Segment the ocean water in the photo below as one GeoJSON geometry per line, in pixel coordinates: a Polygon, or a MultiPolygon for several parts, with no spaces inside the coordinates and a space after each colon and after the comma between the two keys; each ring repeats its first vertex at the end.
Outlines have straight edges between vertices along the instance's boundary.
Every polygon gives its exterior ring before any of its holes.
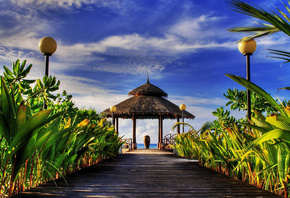
{"type": "MultiPolygon", "coordinates": [[[[149,149],[156,149],[157,148],[157,144],[150,144],[149,149]]],[[[138,142],[137,147],[137,148],[141,148],[139,149],[145,148],[144,144],[141,143],[140,145],[138,142]]]]}

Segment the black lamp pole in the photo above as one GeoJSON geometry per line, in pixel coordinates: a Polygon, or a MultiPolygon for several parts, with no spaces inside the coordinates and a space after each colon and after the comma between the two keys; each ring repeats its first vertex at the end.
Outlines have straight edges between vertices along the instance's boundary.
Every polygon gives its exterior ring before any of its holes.
{"type": "MultiPolygon", "coordinates": [[[[184,124],[184,110],[182,110],[182,121],[184,124]]],[[[182,132],[183,134],[184,132],[184,125],[183,123],[182,132]]]]}
{"type": "Polygon", "coordinates": [[[49,56],[51,56],[51,54],[44,53],[46,54],[44,54],[45,58],[45,74],[48,78],[49,72],[49,56]]]}
{"type": "MultiPolygon", "coordinates": [[[[45,58],[45,76],[47,76],[48,78],[49,72],[49,56],[51,56],[51,54],[46,53],[44,54],[45,58]]],[[[44,101],[43,108],[46,109],[47,109],[47,106],[45,98],[44,101]]]]}
{"type": "Polygon", "coordinates": [[[112,112],[112,121],[115,128],[115,123],[114,112],[112,112]]]}
{"type": "MultiPolygon", "coordinates": [[[[251,120],[251,92],[248,88],[247,90],[247,114],[248,120],[251,120]]],[[[244,56],[246,56],[246,75],[247,75],[246,79],[249,81],[251,81],[250,78],[250,56],[253,54],[249,53],[248,53],[244,56]]]]}

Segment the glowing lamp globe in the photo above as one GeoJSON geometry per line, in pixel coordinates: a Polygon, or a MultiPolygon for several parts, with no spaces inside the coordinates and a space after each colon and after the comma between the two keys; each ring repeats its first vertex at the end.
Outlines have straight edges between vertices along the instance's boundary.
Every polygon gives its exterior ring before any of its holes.
{"type": "Polygon", "coordinates": [[[55,52],[57,48],[57,44],[55,40],[53,38],[49,37],[44,37],[40,40],[39,45],[39,49],[43,54],[47,55],[51,55],[55,52]]]}
{"type": "Polygon", "coordinates": [[[110,109],[111,112],[116,112],[117,109],[116,106],[111,106],[110,109]]]}
{"type": "Polygon", "coordinates": [[[186,109],[186,105],[185,104],[181,104],[180,107],[181,112],[182,111],[186,109]]]}
{"type": "Polygon", "coordinates": [[[255,52],[257,44],[256,46],[256,43],[254,39],[249,39],[249,41],[246,37],[245,39],[243,39],[239,42],[238,47],[239,50],[243,55],[252,54],[255,52]]]}

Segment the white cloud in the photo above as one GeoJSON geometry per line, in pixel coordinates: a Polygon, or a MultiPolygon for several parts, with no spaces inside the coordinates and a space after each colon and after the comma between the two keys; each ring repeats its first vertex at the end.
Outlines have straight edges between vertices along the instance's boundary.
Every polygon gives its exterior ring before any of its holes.
{"type": "MultiPolygon", "coordinates": [[[[236,47],[230,42],[225,42],[221,43],[209,40],[207,35],[213,34],[211,27],[209,30],[203,28],[204,24],[210,24],[221,18],[211,16],[203,15],[197,18],[187,18],[164,29],[163,36],[158,37],[152,36],[146,36],[135,33],[131,33],[124,35],[117,35],[109,36],[100,41],[87,43],[83,42],[68,44],[57,38],[58,48],[55,54],[53,63],[55,67],[52,71],[58,72],[79,67],[86,69],[116,73],[135,74],[146,73],[147,71],[158,74],[165,70],[167,65],[179,59],[181,54],[190,52],[193,53],[198,49],[215,48],[222,48],[226,49],[236,47]],[[202,39],[192,39],[201,34],[199,30],[203,30],[202,39]],[[90,67],[83,67],[89,62],[90,67]]],[[[66,0],[62,1],[52,0],[28,0],[18,1],[14,0],[13,3],[24,9],[27,14],[18,14],[18,11],[5,13],[9,16],[14,16],[14,23],[20,24],[11,29],[12,34],[7,34],[6,30],[0,31],[1,38],[0,45],[6,47],[7,54],[22,59],[32,60],[40,64],[38,60],[34,58],[33,54],[16,54],[17,49],[24,50],[28,50],[38,54],[38,43],[41,38],[39,35],[54,33],[58,27],[52,27],[47,19],[40,17],[32,5],[38,6],[37,10],[40,10],[39,6],[54,6],[63,7],[72,6],[79,7],[84,4],[89,5],[112,7],[122,7],[120,1],[113,1],[95,0],[66,0]]],[[[3,60],[8,58],[0,55],[3,60]]],[[[214,35],[218,32],[214,30],[214,35]]],[[[126,2],[124,6],[130,3],[126,2]]]]}
{"type": "Polygon", "coordinates": [[[75,8],[79,8],[83,5],[90,5],[94,4],[98,6],[109,7],[113,6],[114,4],[114,7],[118,7],[120,6],[120,2],[115,0],[116,1],[112,0],[109,2],[102,0],[60,0],[62,1],[56,0],[20,0],[22,1],[16,0],[12,0],[12,2],[16,5],[21,7],[30,6],[35,6],[43,8],[45,7],[56,8],[56,7],[67,8],[73,6],[77,7],[75,8]]]}
{"type": "Polygon", "coordinates": [[[71,45],[65,45],[60,40],[57,51],[54,56],[58,57],[59,60],[65,60],[66,62],[56,69],[64,70],[70,68],[78,67],[85,62],[93,62],[93,67],[85,67],[82,69],[92,69],[98,71],[103,71],[115,73],[134,74],[146,73],[146,71],[154,73],[159,73],[163,71],[168,64],[178,59],[181,53],[193,52],[196,50],[201,49],[224,48],[224,49],[237,47],[233,43],[229,42],[221,43],[212,42],[208,43],[186,43],[179,38],[173,35],[166,35],[162,38],[152,37],[147,38],[135,33],[133,34],[118,36],[111,36],[95,43],[78,43],[71,45]]]}
{"type": "Polygon", "coordinates": [[[171,95],[170,97],[169,95],[169,100],[177,104],[183,104],[181,103],[191,106],[199,105],[210,106],[222,105],[224,104],[228,101],[227,100],[223,98],[204,98],[188,96],[177,96],[171,95]]]}
{"type": "Polygon", "coordinates": [[[191,18],[183,19],[169,28],[168,32],[184,38],[191,39],[201,39],[210,36],[217,36],[217,32],[212,29],[215,28],[213,24],[217,21],[221,20],[221,18],[219,17],[206,15],[202,15],[196,18],[191,18]]]}

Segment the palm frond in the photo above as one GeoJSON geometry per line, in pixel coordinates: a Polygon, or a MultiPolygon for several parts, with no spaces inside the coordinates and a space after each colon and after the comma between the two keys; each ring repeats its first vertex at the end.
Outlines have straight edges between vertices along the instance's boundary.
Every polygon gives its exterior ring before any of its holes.
{"type": "Polygon", "coordinates": [[[290,87],[285,87],[277,89],[280,90],[285,89],[286,90],[290,90],[290,87]]]}
{"type": "Polygon", "coordinates": [[[287,5],[283,4],[288,12],[288,15],[281,11],[281,10],[277,8],[275,9],[279,12],[277,13],[276,13],[272,11],[269,12],[257,6],[252,6],[248,4],[238,0],[230,0],[229,3],[234,11],[235,11],[239,13],[244,14],[263,21],[267,23],[260,23],[261,26],[253,27],[241,27],[233,28],[229,29],[229,31],[234,32],[255,32],[254,34],[250,35],[250,37],[255,38],[275,33],[279,31],[281,31],[290,36],[290,23],[289,25],[290,20],[288,16],[290,12],[289,13],[290,9],[287,5]]]}
{"type": "Polygon", "coordinates": [[[280,50],[268,49],[269,53],[276,55],[277,56],[269,56],[267,57],[273,58],[285,60],[286,61],[281,64],[284,64],[290,62],[290,52],[282,51],[280,50]]]}

